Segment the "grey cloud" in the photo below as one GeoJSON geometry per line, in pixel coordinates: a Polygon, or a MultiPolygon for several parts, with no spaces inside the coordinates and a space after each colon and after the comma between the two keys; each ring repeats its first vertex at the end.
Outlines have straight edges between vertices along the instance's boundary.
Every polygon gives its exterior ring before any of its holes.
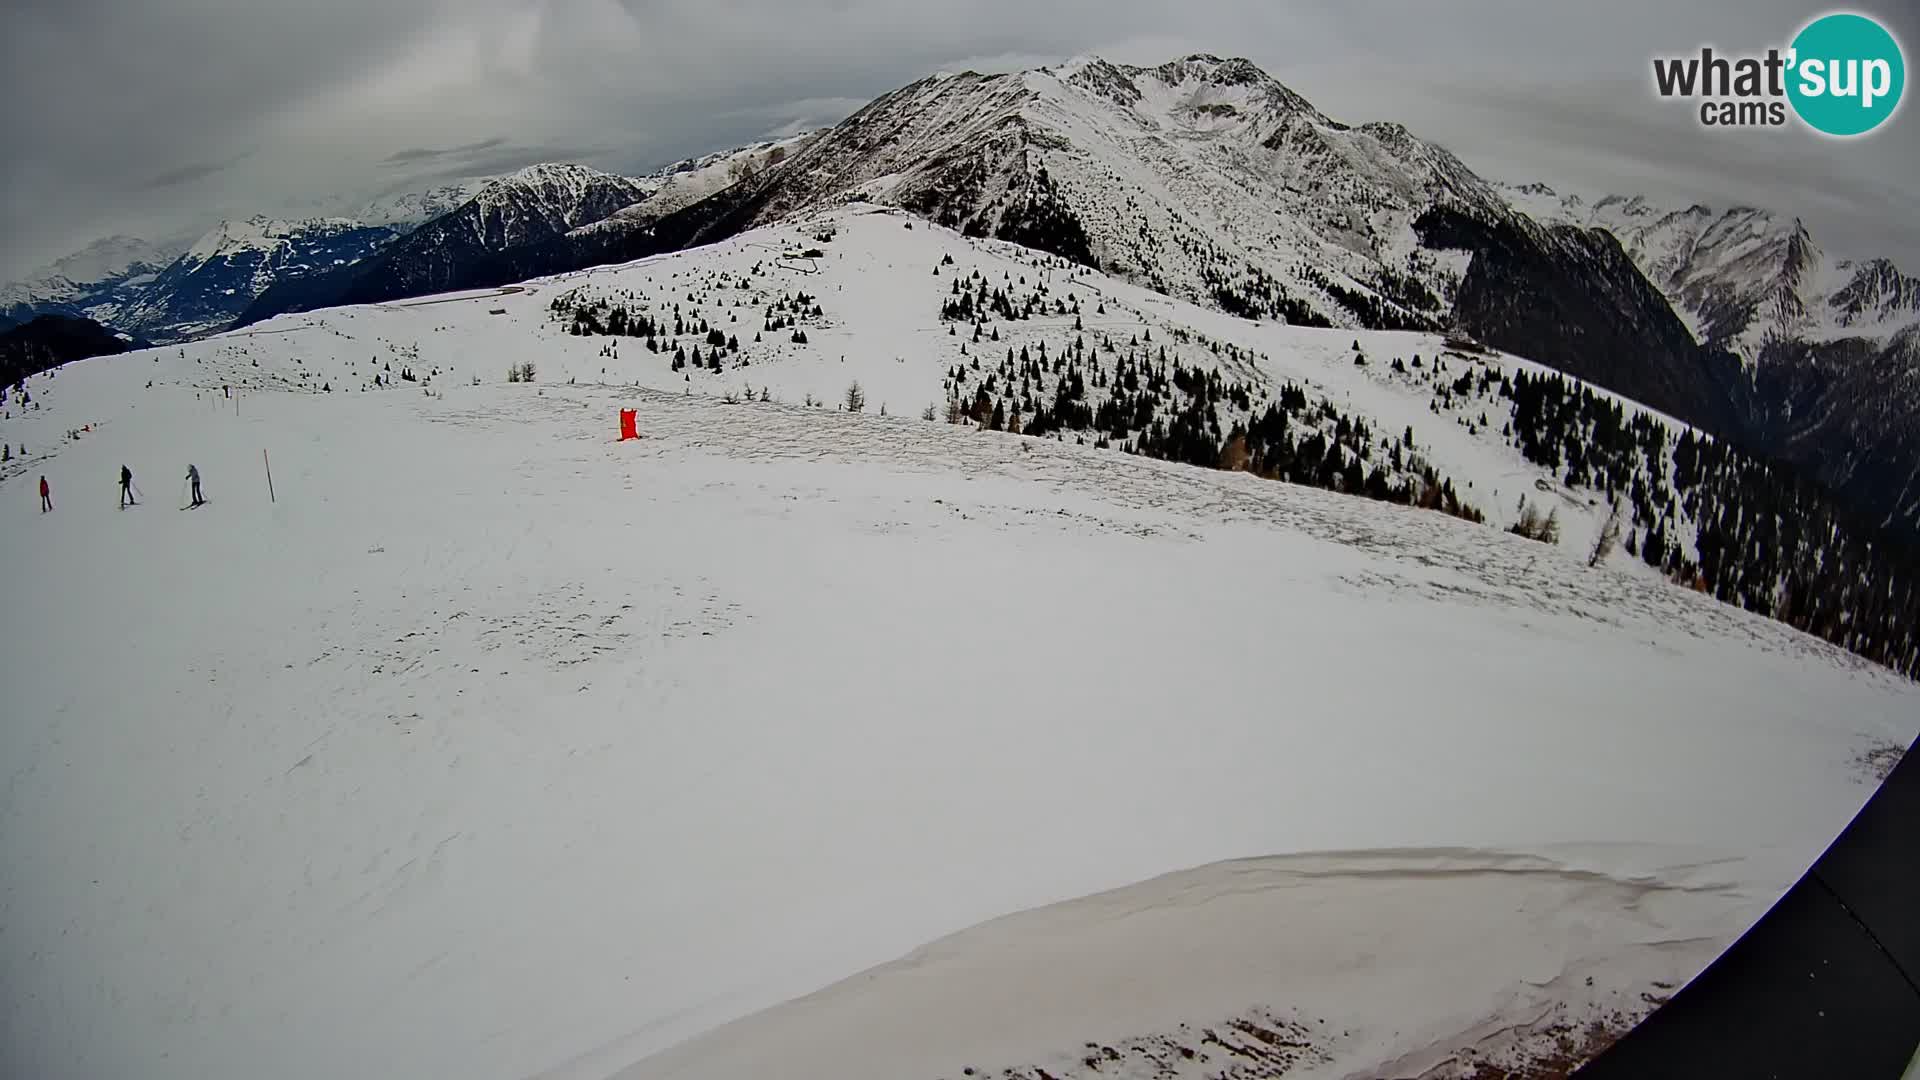
{"type": "Polygon", "coordinates": [[[186,166],[166,171],[151,177],[138,185],[141,189],[148,190],[171,187],[189,183],[209,177],[231,166],[233,161],[221,161],[186,166]]]}
{"type": "Polygon", "coordinates": [[[394,187],[394,191],[405,190],[407,186],[480,176],[489,176],[513,171],[528,165],[543,162],[568,162],[591,163],[605,159],[609,153],[608,147],[596,145],[545,144],[530,146],[503,146],[488,153],[475,153],[464,156],[454,163],[443,163],[439,167],[411,174],[407,183],[394,187]]]}
{"type": "MultiPolygon", "coordinates": [[[[1762,46],[1789,33],[1806,15],[1789,0],[1628,0],[1587,8],[1471,0],[1441,6],[1377,0],[1280,5],[1267,0],[1055,0],[730,0],[329,0],[21,0],[0,16],[0,100],[36,103],[0,116],[9,151],[0,162],[0,261],[44,261],[110,231],[156,234],[221,215],[363,201],[385,189],[510,169],[547,156],[628,171],[837,120],[876,95],[940,69],[1011,69],[1091,51],[1142,64],[1197,50],[1251,58],[1341,120],[1398,119],[1489,173],[1715,193],[1805,214],[1823,236],[1919,246],[1877,224],[1910,191],[1920,113],[1869,145],[1838,147],[1758,140],[1738,146],[1706,139],[1657,107],[1641,82],[1649,56],[1714,41],[1729,47],[1762,46]]],[[[1909,12],[1894,19],[1905,41],[1920,41],[1909,12]]]]}
{"type": "Polygon", "coordinates": [[[1699,202],[1717,208],[1751,204],[1803,219],[1822,245],[1842,254],[1889,255],[1909,267],[1920,266],[1920,201],[1898,160],[1912,149],[1899,143],[1836,144],[1793,129],[1715,131],[1699,126],[1694,111],[1683,103],[1634,99],[1638,86],[1575,83],[1521,94],[1482,85],[1432,86],[1428,94],[1463,117],[1480,117],[1481,125],[1464,125],[1452,148],[1487,175],[1514,180],[1538,179],[1588,192],[1632,192],[1675,203],[1699,202]],[[1578,141],[1555,138],[1568,131],[1581,133],[1578,141]]]}
{"type": "Polygon", "coordinates": [[[501,145],[507,141],[504,137],[497,136],[460,146],[442,149],[424,148],[410,148],[395,152],[382,160],[382,164],[406,164],[421,161],[467,157],[501,145]]]}
{"type": "MultiPolygon", "coordinates": [[[[569,162],[593,165],[613,171],[633,171],[633,166],[614,163],[619,156],[606,145],[544,143],[540,144],[501,144],[454,159],[421,159],[401,162],[380,177],[380,183],[357,190],[353,197],[355,206],[372,199],[425,190],[456,181],[509,173],[528,165],[545,162],[569,162]]],[[[325,207],[314,206],[306,208],[317,212],[325,207]]]]}

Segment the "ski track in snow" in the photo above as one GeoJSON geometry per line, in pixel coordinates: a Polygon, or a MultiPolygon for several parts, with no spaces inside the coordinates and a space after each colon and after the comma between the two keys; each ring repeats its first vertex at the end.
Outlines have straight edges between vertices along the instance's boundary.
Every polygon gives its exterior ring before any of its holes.
{"type": "MultiPolygon", "coordinates": [[[[1279,483],[936,423],[637,387],[462,385],[523,355],[586,377],[600,339],[536,338],[487,304],[542,309],[555,287],[471,305],[324,314],[304,333],[261,332],[71,366],[33,385],[46,410],[9,420],[2,437],[31,451],[0,480],[0,555],[17,575],[0,672],[10,717],[0,728],[0,1074],[85,1077],[730,1075],[746,1054],[765,1072],[953,1076],[963,1065],[1070,1076],[1084,1037],[1140,1057],[1209,1050],[1178,1027],[1241,1022],[1309,1045],[1288,1067],[1315,1077],[1426,1069],[1467,1042],[1542,1021],[1639,1010],[1737,936],[1821,850],[1870,793],[1861,756],[1916,734],[1916,688],[1808,636],[1631,571],[1587,569],[1568,553],[1437,515],[1279,483]],[[427,344],[444,324],[463,368],[425,394],[247,393],[238,407],[206,386],[367,355],[403,321],[427,344]],[[1103,958],[1128,954],[1162,994],[1101,994],[1103,958]],[[212,506],[180,515],[167,502],[189,459],[201,467],[212,506]],[[109,509],[122,461],[151,496],[135,511],[109,509]],[[912,993],[945,994],[940,1030],[919,1026],[912,993]],[[639,407],[644,440],[612,442],[618,407],[639,407]],[[38,473],[54,480],[55,513],[36,514],[38,473]],[[1043,978],[1058,992],[1006,996],[1001,987],[1043,978]],[[266,499],[261,449],[270,447],[278,502],[266,499]],[[688,1040],[747,1017],[723,1043],[688,1040]],[[1176,960],[1209,949],[1233,970],[1176,960]]],[[[804,355],[747,369],[789,397],[859,378],[920,396],[894,354],[942,283],[867,317],[878,342],[844,366],[804,355]]],[[[1462,438],[1442,445],[1448,468],[1512,468],[1462,438]]],[[[822,331],[822,353],[870,339],[822,331]]],[[[852,302],[823,291],[830,317],[851,318],[852,302]]]]}

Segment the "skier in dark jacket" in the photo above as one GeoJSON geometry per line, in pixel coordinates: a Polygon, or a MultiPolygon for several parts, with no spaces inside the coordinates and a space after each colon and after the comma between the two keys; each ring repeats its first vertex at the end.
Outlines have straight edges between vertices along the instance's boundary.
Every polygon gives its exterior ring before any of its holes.
{"type": "Polygon", "coordinates": [[[120,493],[121,501],[120,506],[123,510],[127,505],[138,505],[132,491],[133,475],[128,467],[123,465],[120,476],[120,493]]]}
{"type": "Polygon", "coordinates": [[[38,481],[43,513],[51,511],[52,506],[49,483],[43,474],[38,481]]]}
{"type": "Polygon", "coordinates": [[[187,478],[191,486],[191,505],[196,507],[203,504],[204,500],[201,493],[201,480],[197,466],[190,463],[187,473],[187,478]]]}

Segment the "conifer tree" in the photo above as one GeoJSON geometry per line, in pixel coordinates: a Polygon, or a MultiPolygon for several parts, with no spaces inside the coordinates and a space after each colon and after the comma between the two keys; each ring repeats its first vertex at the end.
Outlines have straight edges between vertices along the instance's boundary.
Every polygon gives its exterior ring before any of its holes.
{"type": "Polygon", "coordinates": [[[1617,501],[1612,504],[1609,515],[1596,536],[1588,561],[1588,567],[1596,567],[1610,555],[1619,541],[1621,530],[1621,509],[1617,501]]]}

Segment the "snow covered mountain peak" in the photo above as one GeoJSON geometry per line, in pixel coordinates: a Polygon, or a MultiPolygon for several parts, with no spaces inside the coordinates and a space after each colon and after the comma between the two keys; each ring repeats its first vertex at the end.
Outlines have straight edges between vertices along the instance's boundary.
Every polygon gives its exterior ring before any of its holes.
{"type": "Polygon", "coordinates": [[[1285,111],[1303,113],[1319,122],[1326,122],[1326,118],[1305,99],[1244,58],[1221,59],[1207,54],[1196,54],[1152,68],[1151,74],[1166,85],[1174,87],[1199,86],[1216,90],[1239,89],[1246,93],[1248,100],[1285,111]]]}
{"type": "Polygon", "coordinates": [[[43,295],[50,284],[61,281],[68,283],[91,283],[156,269],[172,258],[172,253],[146,240],[122,235],[113,235],[96,240],[80,250],[57,260],[7,287],[8,296],[15,290],[36,291],[43,295]]]}
{"type": "Polygon", "coordinates": [[[242,220],[224,220],[204,234],[188,249],[183,258],[191,262],[203,263],[211,259],[250,251],[269,252],[297,238],[317,234],[335,234],[365,227],[361,222],[342,217],[320,217],[297,220],[281,219],[262,214],[257,214],[242,220]]]}
{"type": "Polygon", "coordinates": [[[242,220],[224,220],[190,242],[163,247],[127,237],[108,237],[52,265],[41,277],[0,290],[0,312],[18,319],[42,311],[80,315],[153,341],[168,341],[222,327],[272,280],[330,267],[364,256],[392,233],[343,218],[289,220],[257,215],[242,220]]]}
{"type": "Polygon", "coordinates": [[[451,219],[463,219],[494,250],[589,224],[646,198],[660,185],[655,181],[639,181],[564,161],[545,161],[487,183],[451,219]]]}
{"type": "Polygon", "coordinates": [[[1191,81],[1209,82],[1218,85],[1277,85],[1267,73],[1246,59],[1237,57],[1224,59],[1209,53],[1195,53],[1152,68],[1152,72],[1163,81],[1174,84],[1191,81]]]}
{"type": "Polygon", "coordinates": [[[628,178],[574,163],[538,163],[487,182],[467,202],[425,224],[383,249],[381,262],[373,274],[357,277],[337,287],[409,295],[451,287],[450,274],[513,249],[556,240],[576,228],[603,220],[646,199],[661,187],[662,180],[628,178]]]}
{"type": "MultiPolygon", "coordinates": [[[[1202,52],[1150,67],[1118,65],[1097,56],[1084,56],[1033,74],[1042,75],[1171,128],[1207,130],[1253,125],[1268,129],[1287,117],[1299,115],[1321,124],[1331,123],[1307,101],[1244,58],[1224,59],[1202,52]]],[[[1030,84],[1044,93],[1045,81],[1036,79],[1030,84]]]]}
{"type": "Polygon", "coordinates": [[[172,257],[171,251],[141,239],[118,235],[99,239],[77,252],[50,263],[15,282],[0,285],[0,315],[19,323],[41,313],[95,314],[89,309],[98,308],[110,313],[130,285],[157,273],[172,257]]]}
{"type": "Polygon", "coordinates": [[[598,190],[634,185],[634,181],[569,161],[541,161],[483,185],[475,198],[515,198],[529,194],[557,202],[579,202],[598,190]]]}
{"type": "Polygon", "coordinates": [[[796,149],[820,133],[815,131],[677,161],[637,180],[651,191],[643,201],[627,206],[603,218],[571,230],[568,236],[581,237],[643,229],[663,217],[687,207],[777,165],[796,149]]]}
{"type": "Polygon", "coordinates": [[[1719,209],[1700,203],[1673,209],[1639,195],[1608,195],[1588,202],[1538,183],[1503,188],[1515,206],[1541,220],[1605,229],[1613,234],[1641,270],[1669,299],[1702,342],[1737,353],[1749,365],[1758,363],[1770,346],[1797,341],[1821,341],[1860,336],[1885,340],[1920,321],[1920,287],[1886,259],[1858,263],[1837,258],[1822,249],[1802,220],[1741,204],[1719,209]]]}
{"type": "Polygon", "coordinates": [[[267,250],[272,246],[271,237],[274,232],[286,233],[285,227],[265,215],[256,215],[240,220],[227,219],[221,221],[195,241],[182,256],[188,260],[203,262],[223,253],[248,249],[267,250]]]}
{"type": "Polygon", "coordinates": [[[493,183],[500,184],[514,183],[526,185],[549,184],[561,184],[584,185],[603,178],[611,178],[613,175],[583,164],[560,162],[546,162],[527,165],[504,177],[498,179],[493,183]]]}
{"type": "Polygon", "coordinates": [[[729,197],[744,209],[712,216],[739,224],[769,223],[798,211],[858,199],[900,206],[965,232],[1008,239],[1121,275],[1175,296],[1219,304],[1239,313],[1330,325],[1436,327],[1465,263],[1424,251],[1412,223],[1438,205],[1526,228],[1496,193],[1449,153],[1390,123],[1340,125],[1249,61],[1195,53],[1154,66],[1121,65],[1095,55],[1009,75],[970,72],[921,80],[881,97],[794,153],[781,167],[729,197]]]}
{"type": "Polygon", "coordinates": [[[1138,102],[1141,96],[1129,70],[1096,55],[1086,54],[1034,73],[1048,75],[1063,83],[1082,87],[1128,106],[1138,102]]]}
{"type": "Polygon", "coordinates": [[[368,256],[395,236],[394,230],[335,216],[292,220],[256,215],[245,219],[222,221],[195,241],[185,253],[164,268],[141,294],[129,300],[116,314],[116,322],[138,328],[150,339],[163,342],[193,337],[226,327],[269,286],[337,269],[368,256]]]}
{"type": "Polygon", "coordinates": [[[478,178],[441,186],[424,192],[407,192],[376,199],[359,208],[352,216],[365,224],[408,229],[447,214],[468,202],[494,178],[478,178]]]}

